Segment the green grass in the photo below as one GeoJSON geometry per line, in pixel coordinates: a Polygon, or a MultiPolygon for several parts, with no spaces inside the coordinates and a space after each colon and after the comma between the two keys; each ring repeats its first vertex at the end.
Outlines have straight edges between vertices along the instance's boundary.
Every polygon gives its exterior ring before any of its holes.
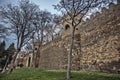
{"type": "MultiPolygon", "coordinates": [[[[0,80],[66,80],[66,73],[65,71],[47,70],[38,69],[28,68],[30,69],[26,68],[23,68],[19,69],[15,69],[12,74],[9,75],[5,73],[4,74],[0,73],[0,80]]],[[[97,72],[80,72],[76,71],[78,72],[73,71],[72,73],[72,77],[71,80],[120,80],[120,74],[112,74],[97,72]]]]}

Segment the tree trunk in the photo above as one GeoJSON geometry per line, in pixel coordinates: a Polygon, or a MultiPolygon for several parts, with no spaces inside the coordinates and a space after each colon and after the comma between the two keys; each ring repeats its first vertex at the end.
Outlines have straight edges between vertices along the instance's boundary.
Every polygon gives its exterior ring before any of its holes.
{"type": "Polygon", "coordinates": [[[8,57],[4,67],[2,71],[3,74],[6,70],[7,64],[8,66],[9,58],[10,56],[8,54],[8,57]]]}
{"type": "MultiPolygon", "coordinates": [[[[32,67],[35,68],[37,67],[35,66],[36,64],[36,57],[35,46],[34,37],[33,40],[33,58],[32,67]]],[[[27,67],[28,67],[28,66],[27,65],[27,67]]]]}
{"type": "Polygon", "coordinates": [[[83,54],[82,56],[82,50],[81,39],[81,33],[80,36],[80,45],[79,45],[80,47],[79,51],[80,50],[79,54],[80,53],[79,57],[80,57],[79,61],[80,60],[79,68],[82,69],[82,60],[81,62],[82,58],[83,54]]]}
{"type": "Polygon", "coordinates": [[[10,75],[15,67],[15,61],[19,52],[18,49],[17,51],[14,55],[10,65],[10,67],[8,71],[8,75],[9,73],[10,75]]]}
{"type": "Polygon", "coordinates": [[[40,42],[37,49],[37,50],[34,54],[34,68],[38,68],[39,66],[40,54],[40,42]]]}
{"type": "Polygon", "coordinates": [[[37,69],[39,66],[40,54],[40,46],[38,49],[37,56],[36,65],[37,69]]]}
{"type": "Polygon", "coordinates": [[[37,69],[39,67],[40,57],[41,50],[42,42],[42,40],[39,44],[38,50],[37,51],[36,62],[37,62],[36,65],[37,69]]]}
{"type": "Polygon", "coordinates": [[[70,44],[70,50],[68,54],[68,59],[67,72],[67,80],[70,80],[71,75],[71,71],[72,61],[72,51],[74,43],[74,37],[75,27],[73,27],[73,29],[71,37],[71,44],[70,42],[71,46],[70,44]]]}
{"type": "MultiPolygon", "coordinates": [[[[36,54],[35,54],[35,51],[33,50],[33,63],[32,63],[32,67],[35,68],[35,62],[36,62],[36,54]]],[[[34,48],[33,48],[34,49],[34,48]]]]}

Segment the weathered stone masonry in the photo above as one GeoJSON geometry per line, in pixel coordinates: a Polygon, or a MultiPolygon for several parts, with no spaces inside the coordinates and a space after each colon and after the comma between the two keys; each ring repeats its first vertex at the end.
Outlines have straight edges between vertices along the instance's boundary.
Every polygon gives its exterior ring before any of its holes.
{"type": "MultiPolygon", "coordinates": [[[[81,24],[80,25],[80,26],[76,28],[75,38],[75,42],[72,57],[72,69],[77,70],[90,70],[105,71],[114,72],[119,70],[120,68],[120,0],[118,0],[118,4],[110,4],[109,9],[103,8],[101,12],[98,12],[90,17],[91,18],[81,24]],[[80,42],[81,44],[81,54],[80,51],[80,42]]],[[[71,33],[71,29],[72,29],[70,25],[66,23],[64,23],[63,26],[63,30],[62,37],[55,40],[54,41],[47,44],[42,48],[40,58],[39,66],[40,68],[51,69],[66,69],[67,65],[67,54],[69,50],[70,42],[70,38],[69,34],[71,33]]]]}

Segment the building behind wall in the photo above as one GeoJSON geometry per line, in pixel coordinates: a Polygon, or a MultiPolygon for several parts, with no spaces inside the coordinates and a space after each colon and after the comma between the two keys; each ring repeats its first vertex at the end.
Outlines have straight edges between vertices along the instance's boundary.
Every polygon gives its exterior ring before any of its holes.
{"type": "Polygon", "coordinates": [[[33,61],[33,53],[32,52],[28,53],[27,53],[23,51],[21,51],[21,53],[20,51],[16,60],[16,66],[19,67],[32,67],[33,61]]]}

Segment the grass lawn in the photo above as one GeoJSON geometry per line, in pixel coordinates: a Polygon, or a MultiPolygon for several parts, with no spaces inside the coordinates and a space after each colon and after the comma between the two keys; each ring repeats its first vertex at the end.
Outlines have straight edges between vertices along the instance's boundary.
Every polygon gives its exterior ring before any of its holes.
{"type": "MultiPolygon", "coordinates": [[[[5,74],[0,73],[0,80],[66,80],[66,72],[64,71],[46,70],[37,69],[29,68],[30,69],[26,68],[22,68],[18,69],[15,69],[12,74],[9,75],[4,73],[5,74]]],[[[120,80],[120,74],[110,74],[106,73],[94,72],[77,72],[73,71],[72,73],[72,77],[71,80],[120,80]]]]}

